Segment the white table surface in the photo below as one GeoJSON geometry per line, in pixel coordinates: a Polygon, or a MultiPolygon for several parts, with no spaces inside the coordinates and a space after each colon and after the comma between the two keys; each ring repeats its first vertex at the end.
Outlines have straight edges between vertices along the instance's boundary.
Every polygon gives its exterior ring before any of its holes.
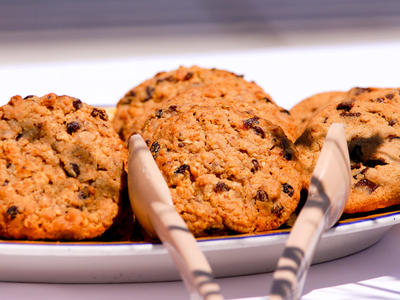
{"type": "MultiPolygon", "coordinates": [[[[76,35],[65,32],[62,38],[50,31],[44,32],[39,40],[32,37],[29,32],[12,33],[0,31],[0,105],[6,103],[11,96],[17,94],[24,96],[31,94],[41,95],[50,92],[75,96],[91,104],[114,104],[128,89],[161,70],[169,70],[181,65],[197,65],[226,69],[245,75],[245,79],[254,80],[266,90],[282,107],[289,108],[298,101],[316,92],[348,89],[354,86],[400,86],[400,37],[398,29],[375,31],[373,39],[365,30],[358,33],[350,30],[340,34],[332,34],[333,42],[321,33],[306,34],[282,33],[271,38],[266,36],[199,36],[195,39],[172,38],[166,45],[166,54],[160,54],[157,42],[147,40],[147,48],[135,47],[137,40],[129,39],[124,42],[117,33],[113,38],[110,31],[108,39],[99,38],[99,34],[83,39],[81,33],[76,35]]],[[[311,267],[306,284],[304,299],[400,299],[400,226],[395,226],[380,242],[366,250],[351,256],[311,267]]],[[[115,284],[37,284],[0,282],[0,299],[69,299],[178,299],[188,299],[182,282],[115,284]]],[[[255,275],[218,279],[226,298],[254,297],[263,296],[268,292],[272,274],[255,275]]],[[[162,44],[167,40],[160,37],[162,44]]]]}

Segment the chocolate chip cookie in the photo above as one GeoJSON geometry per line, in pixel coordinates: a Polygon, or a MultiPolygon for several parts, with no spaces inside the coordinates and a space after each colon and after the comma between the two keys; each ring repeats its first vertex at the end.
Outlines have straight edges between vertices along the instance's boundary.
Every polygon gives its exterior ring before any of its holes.
{"type": "Polygon", "coordinates": [[[90,106],[75,98],[50,94],[42,97],[30,96],[25,97],[15,96],[8,103],[0,108],[0,236],[6,238],[24,239],[75,240],[89,239],[100,235],[111,226],[118,213],[123,179],[125,175],[124,165],[127,159],[127,150],[114,131],[106,113],[103,109],[90,106]]]}
{"type": "Polygon", "coordinates": [[[228,232],[250,233],[276,229],[288,219],[297,206],[302,185],[301,176],[301,169],[298,162],[296,149],[280,127],[250,112],[239,112],[230,106],[213,103],[213,106],[201,105],[178,105],[161,109],[160,114],[149,118],[141,132],[170,189],[176,209],[186,222],[190,230],[197,236],[224,234],[228,232]]]}
{"type": "Polygon", "coordinates": [[[334,101],[315,113],[303,133],[296,142],[304,167],[310,174],[316,162],[329,127],[333,123],[343,123],[345,128],[351,162],[352,180],[352,190],[348,203],[345,208],[345,213],[365,212],[393,205],[400,204],[400,186],[397,181],[400,176],[400,107],[397,102],[400,95],[400,89],[354,88],[338,101],[334,101]]]}
{"type": "Polygon", "coordinates": [[[176,70],[168,72],[161,72],[132,89],[118,102],[117,109],[113,122],[114,128],[120,136],[122,140],[126,141],[132,133],[138,132],[145,122],[164,101],[175,97],[190,88],[199,87],[212,84],[225,84],[231,89],[237,91],[244,90],[251,99],[247,101],[248,103],[252,102],[257,106],[267,106],[277,114],[282,121],[281,125],[290,138],[294,131],[295,125],[288,111],[277,106],[273,101],[270,96],[263,91],[261,87],[252,82],[245,81],[242,76],[227,71],[215,69],[207,69],[193,66],[191,67],[181,67],[176,70]]]}

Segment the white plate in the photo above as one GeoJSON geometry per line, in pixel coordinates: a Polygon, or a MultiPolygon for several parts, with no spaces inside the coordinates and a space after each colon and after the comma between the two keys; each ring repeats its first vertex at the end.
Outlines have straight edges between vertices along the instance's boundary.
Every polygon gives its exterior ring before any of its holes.
{"type": "MultiPolygon", "coordinates": [[[[136,282],[178,280],[180,278],[165,248],[160,244],[139,243],[57,243],[0,241],[0,281],[37,282],[92,283],[136,282]]],[[[209,260],[217,277],[251,274],[273,271],[278,258],[282,251],[288,235],[288,231],[277,231],[266,234],[252,235],[199,240],[199,244],[209,260]]],[[[323,262],[345,256],[362,250],[378,242],[392,226],[400,222],[400,211],[386,213],[360,218],[347,220],[339,224],[324,234],[316,251],[313,263],[323,262]]]]}

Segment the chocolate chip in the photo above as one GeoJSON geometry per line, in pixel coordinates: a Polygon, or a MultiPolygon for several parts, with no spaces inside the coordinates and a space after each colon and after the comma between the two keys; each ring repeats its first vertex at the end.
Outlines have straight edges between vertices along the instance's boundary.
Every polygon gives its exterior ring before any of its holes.
{"type": "Polygon", "coordinates": [[[223,182],[221,181],[217,183],[214,188],[214,191],[218,193],[221,192],[225,191],[229,191],[230,189],[230,187],[226,184],[223,182]]]}
{"type": "Polygon", "coordinates": [[[89,189],[86,185],[82,190],[79,191],[78,196],[81,199],[86,199],[91,196],[89,195],[91,194],[89,189]]]}
{"type": "Polygon", "coordinates": [[[257,135],[261,136],[262,140],[263,139],[265,138],[265,134],[262,128],[258,126],[253,126],[252,129],[257,135]]]}
{"type": "Polygon", "coordinates": [[[160,148],[160,146],[158,142],[154,142],[150,147],[150,151],[152,154],[154,159],[156,159],[158,155],[160,148]]]}
{"type": "Polygon", "coordinates": [[[75,132],[80,129],[80,124],[78,122],[74,121],[67,123],[67,133],[71,135],[75,132]]]}
{"type": "Polygon", "coordinates": [[[252,128],[255,125],[253,124],[258,124],[259,117],[255,116],[253,118],[247,119],[243,121],[243,124],[246,129],[252,128]]]}
{"type": "Polygon", "coordinates": [[[77,110],[79,110],[82,106],[82,102],[81,100],[76,98],[76,99],[73,100],[73,107],[77,110]]]}
{"type": "Polygon", "coordinates": [[[370,181],[367,179],[362,179],[356,183],[355,186],[356,187],[365,187],[368,191],[370,194],[376,190],[379,186],[379,185],[375,183],[370,181]]]}
{"type": "Polygon", "coordinates": [[[150,100],[153,96],[155,89],[154,87],[148,86],[147,86],[145,90],[146,92],[146,98],[143,99],[142,102],[146,102],[150,100]]]}
{"type": "Polygon", "coordinates": [[[385,165],[389,164],[387,163],[382,159],[378,159],[374,160],[368,160],[362,163],[366,166],[373,168],[377,166],[378,165],[385,165]]]}
{"type": "Polygon", "coordinates": [[[91,116],[94,117],[100,117],[100,119],[104,120],[102,121],[107,121],[108,119],[108,117],[106,113],[103,109],[95,108],[94,107],[91,113],[91,116]]]}
{"type": "Polygon", "coordinates": [[[28,95],[22,99],[24,99],[24,100],[35,97],[35,95],[28,95]]]}
{"type": "Polygon", "coordinates": [[[279,218],[280,218],[282,214],[283,208],[280,204],[276,204],[278,205],[273,205],[275,206],[271,209],[271,213],[275,215],[279,218]]]}
{"type": "Polygon", "coordinates": [[[260,165],[258,161],[259,160],[253,159],[252,160],[253,168],[251,168],[251,172],[254,173],[260,169],[260,165]]]}
{"type": "Polygon", "coordinates": [[[268,200],[268,196],[266,192],[263,190],[258,190],[255,197],[254,198],[255,200],[264,202],[268,200]]]}
{"type": "Polygon", "coordinates": [[[160,110],[157,110],[155,115],[157,118],[161,118],[163,114],[163,110],[162,109],[158,109],[160,110]]]}
{"type": "Polygon", "coordinates": [[[174,172],[176,174],[184,174],[186,170],[187,171],[190,172],[190,166],[186,164],[182,164],[181,166],[177,168],[174,172]]]}
{"type": "Polygon", "coordinates": [[[9,207],[6,212],[10,219],[15,219],[17,215],[19,212],[18,207],[14,205],[13,205],[9,207]]]}
{"type": "Polygon", "coordinates": [[[292,186],[286,183],[285,183],[283,184],[282,185],[282,189],[284,193],[288,194],[288,196],[292,197],[294,192],[294,190],[292,186]]]}
{"type": "Polygon", "coordinates": [[[386,97],[386,98],[390,100],[392,100],[394,98],[394,94],[388,94],[384,96],[386,97]]]}
{"type": "Polygon", "coordinates": [[[344,117],[357,117],[361,116],[361,113],[357,112],[353,113],[354,112],[345,112],[345,111],[339,114],[341,115],[339,116],[344,117]]]}
{"type": "Polygon", "coordinates": [[[185,76],[183,80],[186,80],[184,81],[189,80],[193,77],[194,74],[192,72],[188,72],[185,76]]]}
{"type": "Polygon", "coordinates": [[[354,105],[354,103],[352,102],[342,102],[337,105],[336,110],[339,110],[350,111],[351,109],[354,105]]]}

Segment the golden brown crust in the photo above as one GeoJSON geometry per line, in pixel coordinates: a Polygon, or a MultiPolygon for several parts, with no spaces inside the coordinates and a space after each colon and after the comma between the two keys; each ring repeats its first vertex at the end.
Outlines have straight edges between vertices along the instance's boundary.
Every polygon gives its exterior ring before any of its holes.
{"type": "Polygon", "coordinates": [[[301,187],[301,172],[298,164],[296,150],[281,128],[248,112],[239,112],[231,107],[213,103],[213,106],[178,104],[172,109],[166,106],[159,117],[155,116],[148,121],[143,129],[142,134],[167,182],[176,208],[188,225],[189,229],[197,236],[225,233],[231,231],[244,233],[276,229],[288,219],[297,206],[299,200],[301,187]]]}
{"type": "Polygon", "coordinates": [[[354,88],[348,92],[344,98],[329,104],[315,113],[307,125],[306,129],[296,142],[302,162],[310,174],[315,164],[324,141],[329,126],[335,122],[344,124],[350,154],[352,174],[352,189],[350,197],[345,209],[346,213],[366,212],[400,203],[400,186],[397,181],[400,176],[400,107],[398,103],[400,96],[400,89],[354,88]]]}
{"type": "Polygon", "coordinates": [[[308,120],[311,119],[312,115],[329,103],[338,100],[346,95],[346,92],[340,91],[331,91],[329,92],[325,92],[316,94],[301,101],[294,106],[290,111],[292,116],[295,121],[296,127],[297,127],[296,138],[302,134],[304,130],[308,120]]]}
{"type": "Polygon", "coordinates": [[[41,97],[30,96],[23,99],[19,96],[12,97],[9,103],[0,108],[0,235],[7,238],[28,239],[76,240],[93,238],[101,234],[110,227],[118,211],[121,189],[121,179],[124,173],[124,163],[127,158],[127,151],[113,130],[107,115],[103,109],[91,107],[72,97],[51,94],[41,97]]]}
{"type": "Polygon", "coordinates": [[[275,114],[281,114],[282,123],[281,125],[287,134],[291,137],[295,125],[287,111],[279,107],[272,101],[271,97],[267,94],[257,85],[253,82],[249,82],[243,79],[243,76],[237,75],[231,72],[215,69],[207,69],[193,66],[188,68],[184,67],[168,72],[161,72],[132,89],[119,101],[113,122],[114,128],[120,136],[122,140],[126,141],[132,133],[138,132],[145,122],[154,112],[159,106],[169,99],[172,99],[188,89],[212,84],[219,85],[224,85],[235,93],[240,94],[243,90],[252,98],[248,103],[253,102],[257,104],[268,102],[270,107],[274,106],[275,110],[279,111],[275,114]]]}

